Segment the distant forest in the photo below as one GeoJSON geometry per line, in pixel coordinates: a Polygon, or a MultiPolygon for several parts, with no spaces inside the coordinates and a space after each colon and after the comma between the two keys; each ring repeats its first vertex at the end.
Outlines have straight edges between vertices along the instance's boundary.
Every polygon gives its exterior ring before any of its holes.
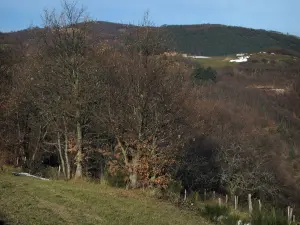
{"type": "MultiPolygon", "coordinates": [[[[273,31],[259,30],[240,27],[227,26],[215,24],[204,24],[200,25],[167,25],[155,28],[157,29],[161,29],[162,34],[166,35],[165,39],[167,46],[170,50],[175,50],[179,52],[195,55],[220,56],[229,55],[244,52],[251,52],[266,51],[271,48],[274,49],[281,49],[292,50],[295,52],[300,52],[300,38],[290,35],[288,35],[273,31]]],[[[122,45],[121,40],[124,33],[128,32],[130,33],[138,27],[134,25],[121,24],[99,21],[89,23],[91,34],[94,38],[94,41],[98,41],[102,40],[107,41],[112,45],[122,45]]],[[[0,44],[27,42],[38,35],[43,30],[39,28],[33,28],[9,33],[0,33],[0,44]]]]}
{"type": "Polygon", "coordinates": [[[164,27],[170,36],[172,40],[169,45],[172,48],[177,51],[197,55],[217,56],[222,55],[228,55],[243,52],[255,52],[262,51],[267,48],[281,48],[288,49],[300,52],[300,39],[294,36],[282,34],[278,32],[272,31],[260,30],[238,27],[218,25],[213,25],[205,24],[203,25],[180,25],[164,26],[164,27]]]}

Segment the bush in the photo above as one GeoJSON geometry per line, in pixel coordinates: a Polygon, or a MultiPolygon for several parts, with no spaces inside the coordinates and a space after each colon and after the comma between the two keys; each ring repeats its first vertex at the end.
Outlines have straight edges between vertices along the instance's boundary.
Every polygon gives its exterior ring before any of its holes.
{"type": "Polygon", "coordinates": [[[213,69],[211,67],[205,68],[199,65],[198,65],[192,73],[192,77],[197,81],[207,82],[208,81],[214,81],[212,82],[216,83],[216,78],[217,72],[213,69]]]}
{"type": "Polygon", "coordinates": [[[18,167],[14,167],[9,165],[3,165],[1,169],[0,167],[0,173],[5,173],[18,172],[22,172],[22,168],[18,167]]]}
{"type": "Polygon", "coordinates": [[[180,193],[183,187],[182,188],[182,183],[181,181],[171,180],[168,185],[168,188],[166,189],[168,192],[179,193],[180,193]]]}
{"type": "Polygon", "coordinates": [[[166,191],[168,192],[163,192],[162,194],[164,199],[169,201],[174,204],[179,204],[181,201],[182,203],[181,198],[179,193],[172,192],[166,191]]]}
{"type": "MultiPolygon", "coordinates": [[[[56,167],[52,167],[48,166],[50,167],[45,167],[44,169],[40,170],[40,172],[36,174],[36,175],[47,178],[54,180],[56,180],[62,178],[58,176],[58,168],[56,167]]],[[[62,173],[61,171],[61,175],[63,176],[62,173]]]]}
{"type": "Polygon", "coordinates": [[[181,181],[171,180],[169,183],[167,188],[165,189],[158,189],[156,188],[157,191],[155,196],[158,198],[162,198],[176,204],[180,202],[181,201],[181,197],[180,195],[182,188],[182,186],[181,181]]]}
{"type": "Polygon", "coordinates": [[[230,209],[229,208],[225,206],[213,205],[205,205],[205,206],[201,213],[203,217],[205,217],[212,221],[216,222],[221,217],[228,217],[230,213],[230,209]]]}
{"type": "MultiPolygon", "coordinates": [[[[229,208],[225,206],[213,205],[205,205],[205,208],[201,211],[202,216],[207,218],[208,219],[213,222],[217,222],[221,224],[228,225],[234,225],[238,223],[238,221],[241,221],[241,224],[245,224],[249,223],[248,219],[242,219],[240,215],[231,212],[229,208]]],[[[274,208],[270,214],[270,211],[261,212],[257,211],[254,211],[250,219],[250,224],[253,225],[289,225],[289,224],[285,215],[281,212],[275,211],[274,208]]]]}
{"type": "Polygon", "coordinates": [[[163,193],[163,191],[161,189],[157,188],[151,188],[153,189],[149,189],[147,193],[152,197],[154,197],[160,199],[165,198],[165,193],[163,193]]]}
{"type": "Polygon", "coordinates": [[[275,212],[275,210],[274,209],[272,214],[271,212],[271,214],[266,212],[267,213],[254,212],[251,218],[251,225],[289,225],[287,218],[284,214],[279,212],[275,212]]]}
{"type": "Polygon", "coordinates": [[[118,171],[115,175],[113,175],[106,173],[106,180],[109,185],[115,187],[119,187],[123,188],[126,187],[126,174],[125,176],[122,172],[118,171]]]}
{"type": "MultiPolygon", "coordinates": [[[[236,225],[237,223],[240,219],[240,217],[239,216],[235,214],[230,214],[232,215],[228,215],[228,216],[223,218],[221,222],[222,224],[227,225],[236,225]]],[[[242,224],[245,224],[243,221],[242,224]]]]}
{"type": "Polygon", "coordinates": [[[198,202],[200,198],[199,197],[199,193],[198,192],[194,192],[193,195],[193,200],[194,202],[198,202]]]}

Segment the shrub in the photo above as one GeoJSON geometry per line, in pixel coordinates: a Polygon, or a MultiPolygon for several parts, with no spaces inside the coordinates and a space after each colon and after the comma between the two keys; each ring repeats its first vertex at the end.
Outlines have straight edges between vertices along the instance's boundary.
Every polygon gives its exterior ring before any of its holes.
{"type": "Polygon", "coordinates": [[[22,170],[23,169],[19,167],[15,167],[8,165],[3,165],[1,169],[0,167],[0,174],[1,172],[4,173],[10,173],[14,171],[15,172],[21,172],[22,170]]]}
{"type": "Polygon", "coordinates": [[[173,203],[174,204],[179,204],[181,201],[180,194],[172,192],[164,192],[163,194],[163,198],[173,203]]]}
{"type": "Polygon", "coordinates": [[[286,214],[281,210],[275,210],[274,206],[271,211],[269,207],[266,208],[261,212],[260,212],[257,210],[254,211],[251,217],[250,223],[252,224],[250,225],[286,225],[290,224],[291,225],[296,224],[292,222],[290,223],[288,223],[286,214]]]}
{"type": "Polygon", "coordinates": [[[47,178],[54,180],[56,180],[62,178],[58,176],[58,168],[56,167],[45,167],[45,168],[40,170],[40,172],[36,174],[36,175],[47,178]]]}
{"type": "Polygon", "coordinates": [[[287,225],[289,224],[287,220],[286,216],[280,213],[271,213],[273,214],[267,213],[261,213],[257,212],[253,214],[251,218],[251,225],[287,225]]]}
{"type": "Polygon", "coordinates": [[[168,185],[168,188],[166,189],[168,192],[179,193],[181,192],[182,188],[182,183],[181,181],[171,180],[168,185]]]}
{"type": "Polygon", "coordinates": [[[181,199],[180,193],[181,195],[182,186],[181,181],[171,180],[169,183],[167,188],[165,189],[157,189],[156,187],[158,194],[157,192],[156,197],[161,198],[162,198],[176,204],[179,203],[180,203],[181,199]]]}
{"type": "Polygon", "coordinates": [[[149,189],[147,193],[152,197],[154,197],[160,199],[165,198],[165,193],[163,193],[163,191],[161,189],[157,188],[151,188],[153,189],[149,189]]]}
{"type": "MultiPolygon", "coordinates": [[[[238,221],[241,221],[241,224],[247,224],[256,225],[289,225],[286,217],[283,212],[277,211],[276,212],[274,208],[270,213],[270,210],[262,212],[256,211],[253,212],[250,219],[244,218],[241,217],[241,215],[234,213],[231,212],[229,208],[225,206],[213,205],[208,205],[207,203],[201,213],[203,217],[205,217],[211,221],[226,225],[234,225],[238,223],[238,221]]],[[[293,225],[293,223],[289,224],[292,225],[293,225]]]]}
{"type": "Polygon", "coordinates": [[[162,199],[167,201],[173,204],[178,205],[182,205],[182,200],[180,196],[180,193],[176,192],[173,192],[167,189],[156,188],[152,188],[147,191],[147,193],[152,197],[154,197],[158,199],[162,199]]]}
{"type": "Polygon", "coordinates": [[[212,221],[217,221],[219,217],[228,217],[230,213],[230,209],[229,208],[225,206],[213,205],[205,205],[205,206],[201,213],[203,217],[205,217],[212,221]]]}
{"type": "Polygon", "coordinates": [[[193,194],[193,198],[194,202],[198,202],[199,200],[199,193],[198,192],[194,192],[193,194]]]}
{"type": "Polygon", "coordinates": [[[213,69],[211,67],[205,68],[199,65],[194,69],[194,71],[192,73],[192,77],[197,81],[207,82],[208,81],[214,81],[212,82],[216,83],[216,76],[217,72],[213,69]]]}
{"type": "Polygon", "coordinates": [[[120,171],[117,171],[116,173],[117,174],[111,175],[107,173],[106,174],[106,180],[108,184],[114,187],[124,187],[122,188],[126,187],[126,175],[120,171]]]}
{"type": "MultiPolygon", "coordinates": [[[[237,215],[235,214],[232,214],[228,215],[229,216],[223,218],[221,222],[222,224],[227,225],[233,225],[237,224],[237,223],[240,219],[241,218],[237,215]]],[[[245,224],[244,222],[243,224],[245,224]]]]}

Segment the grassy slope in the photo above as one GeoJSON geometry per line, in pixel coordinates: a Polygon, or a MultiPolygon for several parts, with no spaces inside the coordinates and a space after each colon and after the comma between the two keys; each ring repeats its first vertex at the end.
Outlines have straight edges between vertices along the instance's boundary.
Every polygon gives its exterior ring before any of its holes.
{"type": "Polygon", "coordinates": [[[146,196],[142,193],[112,188],[107,186],[88,183],[83,182],[79,183],[59,181],[43,181],[27,177],[16,177],[12,175],[4,174],[0,174],[0,216],[5,215],[12,225],[23,224],[86,224],[149,224],[191,224],[208,224],[205,220],[191,212],[184,211],[169,204],[146,196]]]}

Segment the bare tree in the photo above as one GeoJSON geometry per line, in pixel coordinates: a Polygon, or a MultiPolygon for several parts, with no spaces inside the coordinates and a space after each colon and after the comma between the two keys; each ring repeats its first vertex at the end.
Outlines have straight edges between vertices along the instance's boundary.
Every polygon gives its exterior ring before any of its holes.
{"type": "Polygon", "coordinates": [[[141,26],[128,35],[134,39],[134,43],[130,42],[126,38],[126,50],[121,53],[113,53],[110,61],[114,62],[108,70],[109,75],[106,81],[106,88],[102,89],[106,92],[106,98],[101,109],[97,110],[96,119],[98,123],[103,123],[108,133],[116,138],[116,148],[113,150],[116,156],[113,161],[119,166],[123,168],[128,176],[128,183],[129,187],[134,188],[141,186],[147,186],[161,183],[169,178],[166,167],[174,162],[174,158],[184,139],[182,135],[185,124],[184,112],[182,104],[184,97],[183,86],[185,82],[182,69],[180,65],[170,59],[164,59],[158,54],[162,52],[162,44],[157,32],[157,30],[150,26],[146,16],[141,26]],[[176,71],[178,72],[173,73],[172,67],[176,71]]]}
{"type": "Polygon", "coordinates": [[[31,86],[30,78],[28,75],[28,68],[30,68],[31,62],[26,56],[28,49],[22,44],[17,44],[13,46],[1,48],[0,52],[5,52],[5,59],[1,58],[0,61],[1,86],[0,101],[2,118],[0,119],[1,127],[0,132],[2,133],[1,138],[1,144],[5,144],[5,149],[9,149],[10,155],[14,155],[13,164],[17,166],[26,167],[30,169],[39,149],[41,125],[38,114],[38,110],[35,103],[30,94],[31,86]]]}
{"type": "Polygon", "coordinates": [[[65,0],[62,5],[64,10],[60,13],[45,11],[44,17],[45,31],[43,38],[44,42],[41,46],[43,51],[40,56],[43,64],[40,74],[40,78],[42,85],[38,87],[41,90],[42,100],[44,100],[44,106],[48,105],[44,112],[57,123],[59,131],[55,132],[57,137],[57,132],[63,133],[65,141],[65,155],[66,173],[69,174],[68,158],[66,154],[68,150],[67,143],[69,129],[73,130],[76,137],[76,156],[75,161],[76,167],[75,178],[80,178],[83,174],[83,170],[82,165],[84,157],[83,148],[83,135],[82,130],[85,125],[85,111],[89,103],[89,96],[94,94],[90,92],[92,86],[87,85],[88,82],[95,82],[89,75],[91,74],[91,68],[89,62],[89,54],[93,47],[89,41],[88,21],[85,12],[83,8],[77,8],[75,3],[67,3],[65,0]]]}
{"type": "Polygon", "coordinates": [[[277,191],[274,174],[268,170],[268,164],[271,157],[248,147],[248,149],[242,147],[237,144],[231,144],[229,147],[220,149],[219,151],[218,158],[220,165],[220,181],[222,186],[225,187],[230,195],[233,196],[237,194],[247,193],[266,194],[272,197],[277,191]]]}

